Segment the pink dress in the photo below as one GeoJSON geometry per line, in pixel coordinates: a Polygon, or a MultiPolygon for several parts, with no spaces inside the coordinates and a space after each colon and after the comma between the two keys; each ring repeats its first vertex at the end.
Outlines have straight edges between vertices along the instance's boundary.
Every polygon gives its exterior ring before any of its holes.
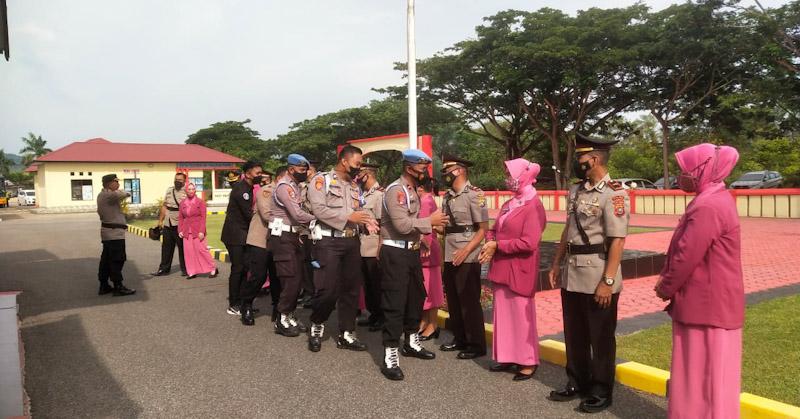
{"type": "Polygon", "coordinates": [[[206,236],[206,203],[200,198],[196,196],[193,198],[187,198],[182,201],[179,207],[179,216],[178,231],[183,234],[184,253],[187,273],[190,276],[207,273],[212,273],[216,268],[214,261],[208,249],[206,236]],[[204,236],[202,240],[199,239],[198,234],[202,232],[204,236]]]}
{"type": "MultiPolygon", "coordinates": [[[[430,255],[427,257],[421,257],[421,261],[423,269],[424,283],[427,294],[422,310],[427,310],[441,307],[444,300],[441,267],[442,256],[439,241],[434,233],[422,235],[421,239],[430,247],[430,255]]],[[[417,218],[425,218],[437,210],[435,199],[431,193],[425,193],[420,199],[420,210],[417,218]]]]}

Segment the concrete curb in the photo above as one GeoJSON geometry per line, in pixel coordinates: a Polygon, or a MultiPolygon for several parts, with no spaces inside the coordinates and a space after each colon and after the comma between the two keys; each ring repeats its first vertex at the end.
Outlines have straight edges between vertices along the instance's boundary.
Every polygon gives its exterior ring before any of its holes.
{"type": "MultiPolygon", "coordinates": [[[[616,365],[616,381],[628,387],[660,396],[666,397],[670,372],[636,362],[622,361],[616,365]]],[[[747,393],[741,393],[740,400],[741,419],[765,419],[800,418],[800,407],[795,406],[747,393]]],[[[556,365],[566,366],[566,348],[563,342],[549,339],[539,341],[539,353],[540,359],[556,365]]],[[[438,315],[438,326],[444,328],[449,315],[447,311],[439,310],[438,315]]],[[[493,324],[484,323],[487,342],[492,342],[493,336],[493,324]]]]}
{"type": "MultiPolygon", "coordinates": [[[[228,252],[225,250],[208,247],[209,252],[214,259],[223,262],[228,262],[228,252]]],[[[131,233],[149,239],[148,230],[146,229],[131,225],[128,225],[127,230],[131,233]]],[[[163,242],[163,237],[159,240],[163,242]]]]}

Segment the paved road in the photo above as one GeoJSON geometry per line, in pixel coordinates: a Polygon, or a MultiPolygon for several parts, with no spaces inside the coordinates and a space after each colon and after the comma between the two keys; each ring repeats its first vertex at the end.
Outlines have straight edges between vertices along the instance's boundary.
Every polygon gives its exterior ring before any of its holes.
{"type": "MultiPolygon", "coordinates": [[[[407,381],[390,383],[377,372],[382,353],[378,334],[361,333],[370,346],[370,352],[356,353],[336,349],[332,340],[325,341],[322,352],[313,355],[305,349],[305,338],[287,338],[274,335],[266,318],[258,317],[256,327],[242,327],[236,318],[225,313],[226,280],[205,278],[188,281],[176,275],[151,280],[148,273],[158,265],[159,245],[143,238],[128,235],[128,259],[124,272],[128,286],[139,289],[135,297],[117,298],[96,295],[96,272],[100,248],[97,218],[94,214],[40,215],[4,212],[0,214],[0,289],[21,289],[20,306],[26,355],[26,384],[35,417],[395,417],[531,417],[554,418],[589,416],[576,412],[577,402],[561,404],[545,401],[545,395],[564,380],[562,369],[544,363],[533,381],[513,383],[508,375],[487,372],[489,358],[478,362],[457,360],[452,354],[438,352],[436,361],[402,360],[407,381]]],[[[666,400],[618,386],[613,408],[595,417],[663,418],[666,400]]],[[[256,302],[263,312],[268,312],[266,298],[256,302]]],[[[227,278],[228,267],[223,263],[220,278],[227,278]]]]}

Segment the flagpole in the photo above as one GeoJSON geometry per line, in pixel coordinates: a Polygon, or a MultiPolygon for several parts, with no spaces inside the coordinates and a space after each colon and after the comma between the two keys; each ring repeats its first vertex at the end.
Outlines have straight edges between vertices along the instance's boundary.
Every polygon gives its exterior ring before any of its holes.
{"type": "Polygon", "coordinates": [[[417,119],[416,68],[415,35],[415,0],[407,0],[407,57],[408,79],[408,109],[409,141],[409,148],[418,148],[417,119]]]}

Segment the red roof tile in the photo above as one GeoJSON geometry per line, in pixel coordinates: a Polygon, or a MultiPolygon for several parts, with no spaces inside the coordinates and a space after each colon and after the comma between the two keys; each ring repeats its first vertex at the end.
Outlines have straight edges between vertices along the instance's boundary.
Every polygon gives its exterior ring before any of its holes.
{"type": "Polygon", "coordinates": [[[36,164],[30,164],[24,171],[24,172],[29,173],[37,172],[38,170],[38,165],[36,164]]]}
{"type": "Polygon", "coordinates": [[[103,138],[95,138],[80,142],[75,142],[37,158],[35,162],[133,162],[156,163],[243,163],[243,160],[228,154],[196,144],[164,144],[126,143],[112,142],[103,138]]]}

